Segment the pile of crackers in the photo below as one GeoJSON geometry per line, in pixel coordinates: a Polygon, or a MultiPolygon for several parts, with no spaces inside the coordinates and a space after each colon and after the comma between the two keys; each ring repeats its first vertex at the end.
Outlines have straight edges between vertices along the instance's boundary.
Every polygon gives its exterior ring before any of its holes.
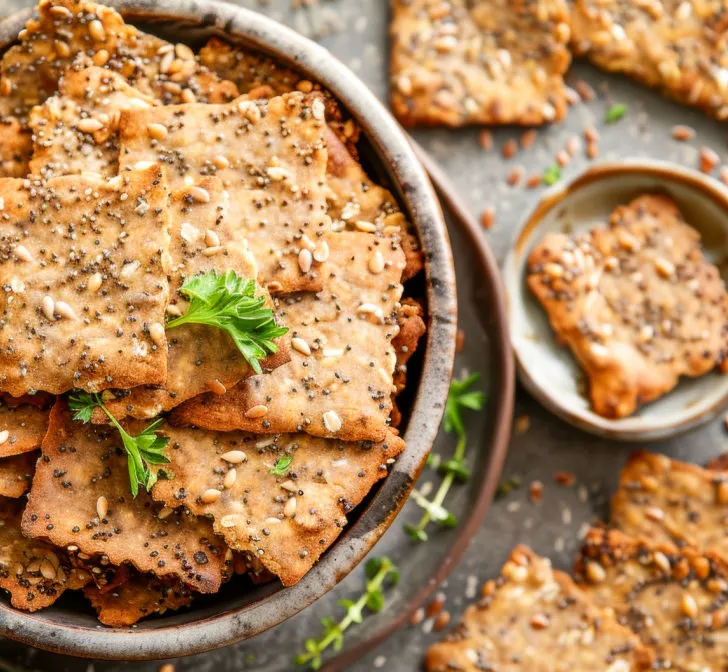
{"type": "Polygon", "coordinates": [[[514,549],[499,578],[485,584],[480,602],[469,607],[457,629],[428,651],[426,665],[428,672],[495,670],[527,670],[537,672],[601,670],[616,672],[648,670],[715,671],[728,669],[728,473],[720,463],[704,468],[670,459],[663,455],[640,452],[631,455],[621,474],[618,489],[612,499],[609,525],[589,529],[574,569],[574,579],[552,568],[550,562],[522,545],[514,549]]]}
{"type": "Polygon", "coordinates": [[[435,0],[394,0],[392,25],[391,100],[394,112],[405,125],[523,124],[536,125],[564,119],[572,96],[563,79],[573,55],[585,57],[602,70],[625,74],[646,85],[658,89],[678,102],[698,107],[719,120],[728,119],[728,55],[723,45],[726,28],[724,3],[691,0],[435,0]]]}
{"type": "Polygon", "coordinates": [[[66,590],[82,590],[105,625],[128,626],[145,616],[189,605],[195,594],[221,591],[234,574],[247,574],[254,583],[279,579],[287,587],[300,580],[341,533],[348,518],[403,449],[396,398],[406,384],[407,362],[425,331],[423,305],[404,295],[404,283],[422,270],[422,257],[410,226],[390,192],[370,179],[357,158],[358,127],[321,87],[264,56],[213,39],[196,55],[186,44],[172,44],[128,25],[113,9],[85,0],[44,0],[0,62],[0,585],[16,608],[33,611],[52,605],[66,590]],[[289,329],[257,376],[225,331],[194,323],[166,331],[165,320],[185,314],[188,300],[179,291],[186,278],[230,271],[256,282],[278,324],[289,329]],[[70,390],[99,394],[105,406],[133,437],[158,417],[168,460],[152,490],[133,496],[120,435],[99,408],[87,425],[75,420],[67,402],[70,390]]]}

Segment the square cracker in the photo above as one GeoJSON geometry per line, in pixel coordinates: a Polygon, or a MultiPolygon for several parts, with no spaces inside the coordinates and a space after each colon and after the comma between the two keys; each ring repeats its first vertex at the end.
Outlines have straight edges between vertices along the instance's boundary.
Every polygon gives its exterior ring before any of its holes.
{"type": "Polygon", "coordinates": [[[168,295],[167,270],[168,225],[167,192],[160,168],[155,166],[106,181],[88,176],[67,176],[41,182],[7,179],[0,182],[0,284],[7,289],[0,294],[0,389],[16,396],[37,389],[59,394],[76,387],[96,392],[108,388],[163,383],[166,378],[166,343],[152,340],[149,326],[163,322],[168,295]]]}
{"type": "Polygon", "coordinates": [[[0,459],[0,497],[19,498],[29,490],[33,476],[38,455],[36,452],[29,452],[0,459]]]}
{"type": "Polygon", "coordinates": [[[65,552],[43,541],[26,538],[21,532],[22,502],[0,497],[0,587],[10,593],[11,603],[15,608],[30,611],[35,611],[52,605],[65,590],[80,589],[91,580],[90,573],[72,566],[65,552]]]}
{"type": "Polygon", "coordinates": [[[103,68],[68,69],[60,81],[58,93],[31,111],[28,124],[33,134],[33,154],[30,164],[30,172],[48,179],[55,176],[95,172],[107,178],[118,175],[119,153],[118,123],[120,111],[128,109],[149,108],[156,104],[154,99],[129,86],[121,75],[103,68]]]}
{"type": "Polygon", "coordinates": [[[584,596],[567,574],[552,570],[550,560],[538,556],[525,546],[518,546],[513,550],[498,579],[486,582],[481,600],[467,609],[457,628],[442,641],[430,647],[426,655],[425,666],[427,672],[498,670],[525,670],[536,672],[603,670],[609,672],[650,670],[650,654],[633,634],[584,596]]]}
{"type": "Polygon", "coordinates": [[[147,161],[165,164],[170,187],[175,189],[206,176],[216,176],[224,181],[230,197],[230,216],[238,224],[241,237],[245,238],[258,266],[261,283],[280,293],[321,288],[321,265],[326,259],[326,244],[330,231],[330,220],[327,214],[325,183],[327,157],[325,139],[324,106],[319,97],[295,93],[266,100],[243,100],[227,105],[198,105],[168,106],[160,109],[122,113],[120,125],[122,149],[120,159],[122,170],[147,161]],[[154,131],[161,132],[162,139],[153,136],[154,131]]]}
{"type": "Polygon", "coordinates": [[[717,268],[708,262],[701,251],[700,234],[686,223],[673,200],[663,195],[644,195],[615,210],[607,227],[599,226],[579,235],[548,234],[528,257],[528,284],[543,306],[559,341],[569,346],[589,378],[591,403],[596,413],[609,418],[622,418],[671,390],[682,376],[700,376],[710,371],[724,358],[726,349],[727,301],[725,287],[717,268]]]}
{"type": "Polygon", "coordinates": [[[707,470],[695,465],[673,460],[663,455],[638,452],[631,455],[620,475],[619,489],[611,499],[611,523],[630,536],[648,539],[655,543],[671,543],[681,547],[686,545],[701,550],[712,550],[728,558],[728,472],[707,470]]]}
{"type": "Polygon", "coordinates": [[[679,550],[671,545],[651,544],[644,540],[638,540],[614,530],[593,529],[589,533],[575,568],[575,577],[580,586],[598,606],[611,609],[620,623],[630,628],[657,654],[653,669],[698,670],[728,670],[728,648],[724,645],[728,630],[728,568],[724,560],[714,553],[701,554],[687,549],[679,550]]]}
{"type": "Polygon", "coordinates": [[[347,443],[300,434],[265,437],[238,432],[215,432],[167,427],[161,432],[170,438],[168,453],[173,479],[160,479],[153,488],[152,496],[170,506],[185,505],[191,512],[214,518],[214,529],[232,549],[248,552],[287,586],[300,580],[338,536],[347,522],[346,515],[358,505],[376,482],[387,475],[387,465],[404,447],[403,440],[391,433],[382,443],[363,442],[347,443]],[[284,455],[293,458],[285,476],[277,476],[270,471],[284,455]]]}
{"type": "Polygon", "coordinates": [[[14,407],[0,401],[0,458],[3,458],[32,451],[39,448],[47,430],[48,425],[49,411],[44,409],[25,404],[14,407]]]}
{"type": "MultiPolygon", "coordinates": [[[[161,577],[174,577],[200,592],[215,593],[221,585],[226,551],[221,539],[214,534],[210,523],[181,511],[168,511],[160,517],[160,509],[142,488],[136,499],[131,496],[127,460],[117,430],[107,425],[85,425],[73,421],[65,401],[58,401],[51,412],[51,421],[23,517],[23,533],[30,537],[46,539],[63,548],[73,545],[86,555],[104,554],[113,566],[129,562],[141,572],[149,572],[161,577]]],[[[138,424],[126,427],[133,435],[143,427],[138,424]]]]}
{"type": "Polygon", "coordinates": [[[567,110],[566,89],[563,77],[572,59],[566,45],[570,37],[568,5],[565,0],[493,0],[486,2],[423,0],[395,0],[392,20],[391,102],[394,113],[404,125],[410,126],[418,124],[460,126],[468,124],[509,124],[536,125],[565,118],[567,110]]]}
{"type": "Polygon", "coordinates": [[[309,434],[348,440],[383,440],[387,433],[394,389],[393,376],[396,358],[391,341],[398,332],[398,313],[402,287],[399,281],[404,267],[404,254],[393,240],[365,233],[344,231],[332,236],[325,289],[318,294],[306,293],[278,299],[277,322],[288,327],[291,340],[291,361],[266,375],[249,377],[222,396],[209,394],[195,398],[175,409],[172,416],[173,424],[193,425],[222,431],[236,429],[266,433],[303,431],[309,434]]]}
{"type": "MultiPolygon", "coordinates": [[[[220,179],[210,177],[203,180],[191,188],[183,187],[170,195],[170,302],[166,311],[173,316],[187,313],[188,300],[178,292],[186,278],[214,270],[223,273],[232,268],[242,277],[256,279],[257,267],[245,244],[237,235],[238,224],[230,215],[227,193],[220,179]],[[201,189],[208,195],[201,201],[191,197],[190,193],[198,193],[201,189]]],[[[143,386],[117,392],[105,402],[108,410],[117,417],[151,418],[215,387],[231,387],[254,372],[226,332],[203,325],[185,325],[167,332],[167,380],[163,386],[143,386]]],[[[279,351],[260,362],[264,369],[271,370],[291,359],[285,343],[279,338],[279,351]]],[[[94,414],[94,421],[108,422],[106,415],[98,408],[94,414]]]]}
{"type": "Polygon", "coordinates": [[[606,71],[623,73],[651,87],[659,89],[668,96],[684,104],[696,106],[719,119],[728,119],[728,55],[723,45],[727,26],[725,6],[722,2],[711,2],[651,0],[576,0],[572,4],[572,47],[576,55],[586,57],[593,63],[606,71]]]}

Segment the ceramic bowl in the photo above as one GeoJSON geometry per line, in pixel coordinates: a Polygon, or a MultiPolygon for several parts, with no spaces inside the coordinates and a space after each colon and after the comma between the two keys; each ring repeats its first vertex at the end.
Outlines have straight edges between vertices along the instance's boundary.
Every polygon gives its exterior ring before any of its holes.
{"type": "MultiPolygon", "coordinates": [[[[0,596],[0,635],[58,653],[109,659],[147,659],[186,656],[252,637],[296,614],[332,588],[359,563],[391,523],[409,495],[438,432],[452,371],[457,326],[455,280],[451,249],[439,204],[425,173],[396,122],[360,80],[321,47],[277,23],[254,12],[223,3],[197,0],[108,0],[129,21],[155,34],[198,47],[212,34],[266,53],[322,84],[337,97],[363,129],[363,153],[369,166],[390,186],[413,221],[426,254],[425,287],[429,328],[419,367],[415,367],[408,388],[410,401],[405,410],[407,447],[386,478],[351,516],[349,526],[316,566],[297,585],[283,590],[277,583],[258,587],[230,583],[215,596],[203,598],[191,609],[145,621],[130,629],[102,628],[82,600],[64,596],[54,607],[31,614],[13,610],[4,596],[0,596]]],[[[0,46],[10,45],[31,13],[22,11],[0,23],[0,46]]]]}
{"type": "Polygon", "coordinates": [[[533,212],[528,215],[505,262],[503,271],[508,301],[510,335],[517,362],[520,381],[546,408],[566,421],[588,432],[611,439],[635,441],[652,441],[669,437],[688,430],[716,416],[728,401],[728,376],[713,372],[698,378],[683,378],[676,388],[663,397],[645,406],[633,415],[622,419],[608,419],[593,413],[587,395],[586,376],[568,349],[557,344],[545,312],[526,284],[527,257],[548,232],[578,232],[606,222],[616,207],[645,192],[667,193],[675,200],[686,219],[701,235],[706,257],[718,266],[725,281],[728,276],[726,257],[728,250],[728,189],[720,182],[699,172],[671,163],[641,159],[628,160],[595,165],[569,183],[555,186],[546,192],[533,212]]]}

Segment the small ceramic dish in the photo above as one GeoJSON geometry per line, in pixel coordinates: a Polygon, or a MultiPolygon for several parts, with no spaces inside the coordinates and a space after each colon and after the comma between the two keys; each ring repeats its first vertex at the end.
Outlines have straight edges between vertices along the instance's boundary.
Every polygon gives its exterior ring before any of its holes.
{"type": "Polygon", "coordinates": [[[588,432],[611,439],[634,441],[653,441],[679,434],[716,416],[728,400],[728,376],[713,372],[698,378],[683,378],[675,389],[626,418],[616,420],[605,418],[593,412],[587,394],[586,376],[569,350],[557,343],[545,312],[526,284],[527,257],[548,232],[580,232],[607,221],[616,207],[645,192],[666,193],[674,199],[688,222],[701,233],[704,252],[709,261],[717,265],[724,279],[728,276],[728,188],[716,180],[701,173],[671,163],[645,159],[635,159],[596,165],[565,185],[558,185],[546,192],[534,211],[528,215],[504,264],[503,272],[508,300],[510,334],[522,385],[549,410],[566,421],[588,432]]]}

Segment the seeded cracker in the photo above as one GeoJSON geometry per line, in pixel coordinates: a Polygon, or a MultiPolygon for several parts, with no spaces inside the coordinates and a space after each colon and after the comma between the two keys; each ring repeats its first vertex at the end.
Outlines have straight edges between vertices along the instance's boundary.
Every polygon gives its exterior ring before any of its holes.
{"type": "Polygon", "coordinates": [[[569,346],[589,377],[591,402],[596,413],[606,417],[617,418],[628,416],[642,405],[658,398],[672,389],[681,375],[699,376],[712,370],[724,357],[726,342],[726,291],[717,268],[707,262],[701,251],[700,235],[687,224],[674,203],[666,196],[644,195],[615,210],[608,227],[599,226],[586,233],[571,237],[561,234],[550,234],[530,253],[528,284],[543,305],[559,340],[569,346]]]}
{"type": "Polygon", "coordinates": [[[21,533],[22,502],[0,498],[0,586],[11,594],[11,603],[15,608],[30,611],[35,611],[52,605],[65,590],[81,589],[90,580],[90,575],[86,572],[71,566],[64,551],[39,540],[25,538],[21,533]]]}
{"type": "Polygon", "coordinates": [[[670,669],[688,672],[695,670],[728,670],[728,649],[725,645],[728,629],[726,625],[728,593],[728,567],[717,554],[702,554],[686,549],[680,551],[671,545],[652,545],[617,532],[594,529],[589,532],[575,569],[577,582],[598,605],[613,609],[618,621],[631,628],[658,656],[653,669],[670,669]]]}
{"type": "Polygon", "coordinates": [[[407,126],[419,124],[458,126],[469,124],[510,124],[533,125],[564,119],[567,109],[566,90],[563,77],[572,59],[566,45],[570,37],[568,4],[563,0],[496,0],[474,3],[463,0],[395,0],[392,20],[391,103],[396,116],[407,126]]]}
{"type": "Polygon", "coordinates": [[[175,610],[190,604],[192,599],[192,592],[181,583],[160,581],[157,577],[135,573],[122,584],[109,590],[103,590],[91,584],[84,588],[84,594],[96,611],[100,622],[111,627],[129,627],[143,618],[155,614],[161,615],[170,610],[175,610]]]}
{"type": "Polygon", "coordinates": [[[661,455],[640,452],[632,454],[621,473],[619,489],[611,501],[611,522],[629,536],[646,538],[655,543],[671,543],[681,547],[687,545],[700,550],[712,550],[728,558],[728,536],[726,532],[728,521],[728,473],[703,469],[697,465],[680,462],[661,455]]]}
{"type": "Polygon", "coordinates": [[[29,490],[38,456],[37,452],[30,452],[0,459],[0,497],[19,498],[29,490]]]}
{"type": "Polygon", "coordinates": [[[191,400],[174,410],[172,423],[223,431],[236,429],[267,433],[303,431],[311,435],[333,437],[349,441],[367,439],[381,442],[387,434],[389,418],[392,408],[393,376],[396,358],[391,340],[398,332],[398,309],[403,287],[399,284],[405,256],[392,240],[365,233],[345,231],[332,236],[326,288],[318,294],[308,293],[278,299],[277,322],[288,326],[291,343],[291,362],[266,375],[249,377],[222,396],[208,394],[191,400]]]}
{"type": "Polygon", "coordinates": [[[330,222],[326,212],[325,176],[327,155],[324,137],[324,107],[319,97],[290,94],[268,100],[243,100],[227,105],[198,105],[170,106],[155,110],[122,113],[120,126],[122,143],[121,166],[123,170],[143,161],[159,162],[167,166],[167,176],[172,190],[186,185],[184,180],[214,175],[225,181],[230,197],[230,217],[236,222],[258,264],[260,280],[275,293],[321,289],[321,264],[326,261],[330,222]],[[157,136],[152,130],[160,127],[163,131],[157,136]]]}
{"type": "Polygon", "coordinates": [[[94,172],[106,177],[115,177],[118,173],[119,146],[118,131],[119,116],[121,110],[150,108],[155,104],[154,100],[129,86],[121,76],[103,68],[92,67],[84,69],[67,71],[60,82],[58,94],[47,99],[43,105],[35,107],[30,114],[29,125],[33,133],[33,156],[29,166],[32,174],[49,178],[54,176],[77,174],[84,172],[94,172]]]}
{"type": "Polygon", "coordinates": [[[0,404],[0,458],[3,458],[32,451],[39,448],[47,430],[49,411],[28,405],[22,405],[14,408],[4,404],[0,404]]]}
{"type": "Polygon", "coordinates": [[[55,178],[43,184],[8,179],[0,181],[0,284],[7,289],[0,294],[0,389],[16,396],[36,389],[58,394],[74,388],[98,391],[108,388],[163,383],[166,378],[166,349],[164,340],[153,341],[148,331],[156,323],[163,324],[168,292],[166,273],[168,237],[167,191],[159,167],[151,167],[106,181],[88,176],[55,178]]]}
{"type": "Polygon", "coordinates": [[[481,601],[469,607],[456,630],[441,642],[430,647],[426,656],[425,667],[428,672],[446,672],[452,670],[475,672],[484,670],[540,672],[602,670],[606,672],[624,672],[649,669],[650,657],[634,635],[584,597],[568,575],[552,570],[550,560],[538,556],[525,546],[519,546],[514,549],[499,578],[486,583],[481,601]]]}
{"type": "Polygon", "coordinates": [[[383,443],[345,443],[298,434],[265,437],[237,432],[215,432],[167,427],[162,433],[170,438],[167,451],[175,477],[170,480],[160,479],[152,490],[153,497],[171,506],[185,505],[193,514],[213,516],[215,529],[231,548],[250,553],[287,586],[299,581],[338,536],[346,524],[346,515],[358,505],[376,482],[387,475],[387,463],[403,450],[404,442],[390,433],[383,443]],[[282,477],[270,473],[282,456],[289,456],[293,459],[282,477]]]}
{"type": "Polygon", "coordinates": [[[647,85],[661,90],[670,97],[684,104],[693,105],[720,119],[728,119],[728,57],[723,44],[726,27],[725,4],[720,2],[648,0],[574,0],[572,16],[573,48],[577,55],[586,57],[596,65],[608,71],[623,73],[647,85]]]}
{"type": "MultiPolygon", "coordinates": [[[[118,433],[112,427],[85,425],[73,421],[64,401],[58,401],[52,412],[50,428],[42,447],[42,456],[39,461],[23,519],[23,533],[31,537],[44,538],[62,547],[74,544],[84,555],[104,554],[114,566],[129,562],[141,571],[164,577],[175,577],[196,590],[207,593],[215,592],[220,588],[226,549],[208,522],[181,512],[174,512],[161,519],[157,514],[159,509],[143,489],[135,499],[130,494],[127,462],[118,433]]],[[[138,431],[142,427],[134,425],[129,431],[138,431]]]]}
{"type": "Polygon", "coordinates": [[[30,133],[15,119],[11,117],[0,118],[0,178],[13,177],[25,177],[29,171],[29,162],[32,152],[32,141],[30,133]]]}

